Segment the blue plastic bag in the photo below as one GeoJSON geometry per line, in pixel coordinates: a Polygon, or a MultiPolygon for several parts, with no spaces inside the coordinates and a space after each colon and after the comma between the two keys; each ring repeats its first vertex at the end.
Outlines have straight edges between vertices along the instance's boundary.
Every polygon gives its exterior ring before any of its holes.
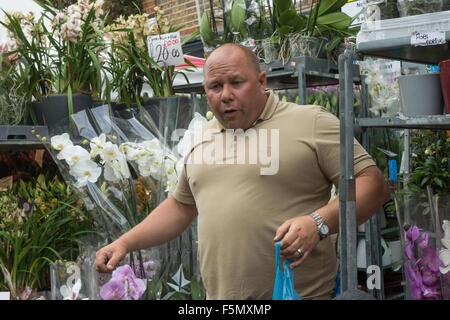
{"type": "Polygon", "coordinates": [[[283,267],[283,271],[281,271],[280,266],[280,247],[281,241],[276,243],[276,248],[275,252],[276,258],[276,275],[273,294],[272,300],[302,300],[301,296],[294,290],[293,281],[294,271],[288,267],[293,262],[289,260],[284,261],[283,267]]]}

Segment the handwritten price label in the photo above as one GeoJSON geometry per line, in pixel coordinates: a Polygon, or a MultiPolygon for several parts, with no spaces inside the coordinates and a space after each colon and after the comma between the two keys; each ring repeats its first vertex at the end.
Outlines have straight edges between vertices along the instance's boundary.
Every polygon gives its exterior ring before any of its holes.
{"type": "Polygon", "coordinates": [[[428,32],[420,32],[416,31],[412,33],[411,38],[411,45],[416,46],[428,46],[445,44],[446,43],[445,32],[440,31],[428,32]]]}
{"type": "Polygon", "coordinates": [[[174,32],[161,35],[153,36],[148,37],[147,42],[149,52],[151,57],[158,65],[163,66],[175,65],[184,63],[183,50],[182,52],[180,32],[174,32]]]}

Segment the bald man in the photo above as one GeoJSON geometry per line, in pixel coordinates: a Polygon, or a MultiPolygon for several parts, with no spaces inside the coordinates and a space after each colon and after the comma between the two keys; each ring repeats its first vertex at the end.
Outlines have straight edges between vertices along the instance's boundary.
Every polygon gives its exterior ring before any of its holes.
{"type": "MultiPolygon", "coordinates": [[[[294,278],[296,291],[305,299],[331,299],[337,271],[336,254],[329,235],[339,231],[339,208],[338,199],[329,203],[331,187],[339,184],[339,120],[320,106],[301,106],[279,100],[275,92],[266,89],[266,74],[260,71],[258,60],[251,50],[238,44],[226,44],[212,51],[204,66],[204,87],[209,105],[216,117],[204,126],[201,140],[195,142],[185,161],[175,193],[163,202],[141,223],[107,246],[97,252],[96,265],[98,272],[111,272],[119,261],[130,251],[156,246],[176,238],[197,218],[200,268],[208,299],[272,299],[275,270],[274,242],[281,241],[281,258],[292,260],[290,267],[295,269],[294,278]]],[[[383,176],[365,150],[354,140],[355,160],[357,223],[362,224],[390,197],[383,176]]]]}

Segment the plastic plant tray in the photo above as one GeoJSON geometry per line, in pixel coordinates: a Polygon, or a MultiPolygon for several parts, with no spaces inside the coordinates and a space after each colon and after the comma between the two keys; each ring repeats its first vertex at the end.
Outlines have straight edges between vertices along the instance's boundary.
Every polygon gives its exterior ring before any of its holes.
{"type": "Polygon", "coordinates": [[[371,21],[367,21],[362,24],[360,31],[357,35],[357,39],[356,44],[358,52],[369,55],[392,59],[419,62],[429,64],[438,64],[440,61],[450,59],[450,51],[448,47],[448,41],[450,41],[450,11],[437,12],[385,20],[371,21]],[[424,32],[431,32],[438,31],[445,32],[446,44],[423,46],[415,46],[411,45],[411,36],[415,31],[424,32]]]}

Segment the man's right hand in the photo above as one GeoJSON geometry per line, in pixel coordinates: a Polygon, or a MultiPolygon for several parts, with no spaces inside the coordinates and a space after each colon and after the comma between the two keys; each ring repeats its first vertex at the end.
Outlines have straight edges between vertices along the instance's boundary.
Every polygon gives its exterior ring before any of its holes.
{"type": "Polygon", "coordinates": [[[101,273],[112,273],[112,272],[119,261],[120,262],[128,252],[122,242],[119,239],[100,249],[96,254],[96,270],[101,273]]]}

